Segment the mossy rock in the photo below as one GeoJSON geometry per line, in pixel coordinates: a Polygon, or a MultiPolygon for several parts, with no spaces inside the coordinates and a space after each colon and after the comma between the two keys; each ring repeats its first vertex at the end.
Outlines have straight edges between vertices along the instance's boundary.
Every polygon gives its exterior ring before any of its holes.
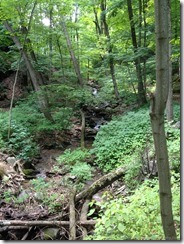
{"type": "Polygon", "coordinates": [[[59,228],[46,228],[45,230],[44,228],[42,235],[43,235],[43,239],[46,240],[56,240],[57,237],[59,233],[59,228]]]}

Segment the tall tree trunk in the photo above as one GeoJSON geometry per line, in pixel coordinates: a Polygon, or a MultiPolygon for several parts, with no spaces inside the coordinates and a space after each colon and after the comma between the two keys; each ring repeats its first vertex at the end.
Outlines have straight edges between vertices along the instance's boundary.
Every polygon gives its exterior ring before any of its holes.
{"type": "MultiPolygon", "coordinates": [[[[53,56],[53,6],[50,6],[49,15],[50,24],[49,27],[49,58],[50,66],[49,79],[51,79],[52,73],[52,64],[53,60],[52,62],[53,56]]],[[[51,0],[50,3],[51,5],[51,0]]]]}
{"type": "MultiPolygon", "coordinates": [[[[27,54],[29,53],[31,58],[31,62],[32,61],[36,64],[38,64],[37,58],[33,49],[32,46],[31,40],[27,37],[28,35],[28,30],[25,26],[21,26],[21,31],[24,36],[25,34],[25,45],[23,45],[23,49],[27,54]]],[[[45,84],[44,79],[42,73],[41,73],[34,69],[37,77],[38,83],[41,86],[45,84]]]]}
{"type": "Polygon", "coordinates": [[[37,93],[38,91],[37,95],[39,103],[40,108],[44,115],[48,120],[53,121],[53,119],[49,110],[48,102],[44,94],[41,93],[41,88],[38,81],[39,80],[39,76],[38,78],[37,73],[34,68],[31,62],[27,53],[24,49],[21,43],[8,22],[9,21],[4,21],[4,24],[6,28],[10,33],[13,40],[18,49],[22,54],[23,60],[24,58],[25,63],[30,75],[34,89],[37,93]]]}
{"type": "MultiPolygon", "coordinates": [[[[140,58],[136,58],[135,61],[136,72],[138,81],[138,101],[140,105],[141,105],[147,102],[146,99],[146,95],[143,82],[142,76],[142,72],[141,67],[140,58]]],[[[133,18],[132,0],[127,0],[128,11],[130,23],[131,30],[132,42],[134,48],[134,52],[136,55],[138,47],[136,35],[135,26],[133,18]]]]}
{"type": "Polygon", "coordinates": [[[59,53],[60,57],[61,66],[63,78],[65,80],[66,79],[65,75],[64,62],[62,53],[61,46],[59,41],[59,37],[57,37],[56,41],[59,53]]]}
{"type": "Polygon", "coordinates": [[[176,240],[176,235],[173,218],[172,207],[172,198],[170,176],[170,172],[166,139],[165,135],[164,122],[164,113],[166,106],[167,99],[169,90],[169,61],[170,57],[169,38],[169,29],[168,10],[169,12],[168,0],[155,0],[155,6],[156,40],[156,91],[151,100],[151,104],[150,113],[152,129],[155,147],[157,162],[159,182],[160,208],[162,223],[166,241],[167,240],[176,240]]]}
{"type": "MultiPolygon", "coordinates": [[[[171,52],[172,46],[171,48],[171,43],[169,42],[169,58],[170,56],[169,63],[169,90],[167,102],[166,107],[167,120],[170,121],[172,121],[174,117],[173,110],[173,94],[172,77],[172,65],[171,56],[171,52]]],[[[169,40],[170,42],[171,40],[171,20],[170,7],[169,5],[168,16],[169,26],[169,30],[168,34],[169,36],[169,40]]]]}
{"type": "MultiPolygon", "coordinates": [[[[143,45],[146,49],[147,45],[146,41],[147,39],[147,25],[146,18],[146,14],[147,0],[143,0],[143,9],[142,7],[143,16],[144,30],[143,41],[143,45]]],[[[143,67],[142,71],[143,75],[143,79],[145,94],[147,89],[146,82],[146,60],[144,59],[143,63],[143,67]]]]}
{"type": "Polygon", "coordinates": [[[107,46],[108,44],[107,50],[108,48],[109,62],[110,72],[113,84],[114,90],[115,95],[118,100],[120,97],[117,84],[115,73],[115,69],[112,46],[109,30],[109,28],[106,19],[106,1],[102,0],[101,3],[101,22],[103,27],[102,28],[104,29],[104,33],[107,38],[107,46]]]}
{"type": "Polygon", "coordinates": [[[95,18],[94,22],[95,24],[97,36],[98,38],[102,33],[102,31],[99,23],[97,11],[96,12],[95,6],[93,9],[95,18]]]}
{"type": "Polygon", "coordinates": [[[75,55],[74,50],[73,50],[71,41],[69,36],[68,33],[65,22],[63,19],[61,21],[62,29],[64,33],[66,40],[69,52],[70,52],[70,54],[73,64],[75,72],[79,81],[79,83],[82,87],[83,85],[83,81],[82,76],[80,71],[80,67],[75,55]]]}

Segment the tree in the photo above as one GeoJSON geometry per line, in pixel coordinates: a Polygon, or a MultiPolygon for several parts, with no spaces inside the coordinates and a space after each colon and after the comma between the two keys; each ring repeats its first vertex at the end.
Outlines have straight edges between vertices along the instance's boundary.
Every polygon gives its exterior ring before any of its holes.
{"type": "Polygon", "coordinates": [[[61,24],[64,35],[66,39],[68,49],[73,63],[74,69],[78,79],[80,85],[83,86],[83,81],[80,69],[79,63],[74,52],[73,47],[72,49],[72,44],[68,33],[64,18],[62,16],[61,24]]]}
{"type": "MultiPolygon", "coordinates": [[[[140,58],[141,60],[140,56],[139,56],[135,58],[135,63],[137,76],[138,82],[138,100],[140,105],[146,103],[146,96],[144,87],[143,83],[142,74],[141,63],[140,58]]],[[[134,54],[136,55],[138,51],[138,44],[136,34],[134,21],[133,14],[132,4],[131,0],[127,0],[128,11],[130,23],[131,31],[132,42],[134,50],[134,54]]],[[[141,13],[142,6],[141,1],[139,1],[139,7],[141,13]]],[[[141,38],[139,38],[139,43],[141,40],[141,38]]],[[[140,31],[139,29],[139,33],[141,33],[140,31]]],[[[141,23],[140,20],[139,23],[141,23]]]]}
{"type": "Polygon", "coordinates": [[[163,228],[166,240],[176,240],[176,235],[173,218],[172,207],[172,198],[170,176],[170,172],[168,154],[164,125],[164,115],[169,89],[169,64],[170,60],[169,33],[169,20],[168,16],[169,6],[169,0],[155,0],[155,11],[156,45],[156,88],[155,95],[152,96],[151,100],[150,115],[155,148],[157,162],[159,182],[160,209],[163,228]]]}
{"type": "Polygon", "coordinates": [[[102,30],[104,30],[104,33],[107,39],[107,44],[108,48],[109,62],[110,71],[112,79],[115,95],[118,100],[120,98],[117,84],[116,79],[115,72],[115,68],[113,54],[113,46],[111,42],[111,38],[110,36],[109,29],[106,18],[106,10],[107,12],[106,5],[106,1],[102,0],[100,4],[101,10],[101,16],[102,30]]]}
{"type": "Polygon", "coordinates": [[[95,17],[95,21],[94,21],[96,29],[96,33],[98,36],[105,35],[105,36],[107,40],[107,46],[108,58],[108,62],[110,70],[111,77],[112,79],[115,96],[118,100],[120,97],[118,87],[116,79],[115,70],[114,56],[113,51],[113,46],[110,35],[109,28],[107,21],[107,7],[106,0],[101,0],[100,3],[100,9],[101,11],[100,16],[100,20],[98,19],[98,15],[96,10],[95,7],[95,5],[93,9],[95,17]]]}

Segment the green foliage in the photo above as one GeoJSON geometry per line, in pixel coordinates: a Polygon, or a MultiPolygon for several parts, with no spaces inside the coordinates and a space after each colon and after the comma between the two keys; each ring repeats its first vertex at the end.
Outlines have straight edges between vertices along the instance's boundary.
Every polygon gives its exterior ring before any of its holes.
{"type": "Polygon", "coordinates": [[[144,147],[148,137],[151,137],[150,121],[148,112],[148,108],[143,108],[138,111],[130,112],[125,115],[115,118],[110,122],[106,125],[102,126],[95,139],[91,153],[95,154],[96,158],[95,163],[105,172],[109,171],[117,167],[125,165],[129,173],[129,177],[127,177],[127,184],[137,174],[140,169],[141,165],[140,154],[144,147]]]}
{"type": "Polygon", "coordinates": [[[87,157],[91,156],[90,155],[89,151],[86,149],[76,148],[78,149],[73,150],[73,151],[70,149],[66,149],[63,153],[63,154],[58,157],[57,160],[61,165],[61,163],[66,164],[71,166],[74,165],[76,163],[80,163],[85,161],[87,157]]]}
{"type": "Polygon", "coordinates": [[[37,99],[35,94],[31,94],[28,98],[23,100],[19,102],[12,112],[12,116],[14,119],[15,117],[17,122],[29,128],[29,129],[33,134],[37,134],[39,132],[45,131],[62,130],[68,128],[70,124],[69,120],[72,114],[72,110],[71,108],[59,107],[55,104],[56,105],[53,111],[51,110],[52,115],[54,120],[54,123],[46,119],[42,113],[41,113],[39,108],[37,99]],[[26,112],[26,117],[25,114],[25,110],[26,112]]]}
{"type": "Polygon", "coordinates": [[[90,104],[95,101],[94,100],[91,89],[89,87],[85,86],[81,89],[81,87],[75,85],[70,82],[71,83],[64,84],[60,84],[54,83],[51,85],[49,85],[45,88],[47,88],[47,93],[49,97],[49,100],[51,104],[51,108],[52,106],[52,105],[60,107],[62,106],[71,107],[75,110],[75,109],[79,108],[81,104],[90,104]]]}
{"type": "Polygon", "coordinates": [[[11,136],[8,142],[8,148],[12,151],[17,154],[17,157],[25,160],[29,160],[38,154],[39,151],[38,150],[37,144],[34,142],[33,137],[27,129],[19,125],[12,121],[11,132],[11,136]]]}
{"type": "MultiPolygon", "coordinates": [[[[114,199],[107,201],[106,199],[102,204],[98,204],[101,206],[101,216],[97,223],[95,227],[94,235],[86,237],[89,240],[164,240],[164,234],[162,228],[160,213],[158,188],[159,190],[158,181],[156,180],[146,180],[140,187],[135,190],[131,196],[122,197],[114,199]]],[[[174,219],[176,227],[178,237],[179,239],[180,211],[180,190],[179,183],[176,177],[172,176],[173,205],[174,219]]]]}
{"type": "Polygon", "coordinates": [[[77,163],[73,165],[71,170],[70,172],[71,174],[76,176],[78,181],[82,182],[82,183],[86,181],[86,180],[90,180],[92,177],[92,168],[89,164],[82,162],[78,162],[80,163],[77,163]]]}
{"type": "Polygon", "coordinates": [[[39,152],[37,144],[34,141],[33,137],[27,128],[23,126],[24,125],[18,123],[14,120],[11,121],[11,131],[9,140],[8,138],[8,131],[9,127],[8,122],[8,113],[0,113],[0,127],[1,149],[5,149],[14,154],[18,156],[16,157],[19,158],[26,160],[31,160],[31,158],[35,157],[38,153],[39,152]]]}
{"type": "Polygon", "coordinates": [[[10,203],[13,197],[13,193],[10,189],[5,191],[4,192],[2,197],[5,201],[5,202],[9,203],[9,201],[10,203]]]}
{"type": "Polygon", "coordinates": [[[180,130],[176,128],[174,128],[170,125],[166,125],[166,129],[167,143],[169,158],[170,165],[171,169],[175,170],[175,172],[180,172],[180,130]]]}
{"type": "MultiPolygon", "coordinates": [[[[62,165],[62,170],[67,170],[70,174],[71,175],[76,177],[76,183],[75,181],[76,187],[77,189],[81,189],[84,185],[84,182],[91,179],[93,174],[93,169],[86,161],[90,156],[89,150],[85,149],[78,148],[72,151],[71,149],[69,149],[65,150],[63,154],[59,156],[57,160],[59,165],[62,165]]],[[[58,167],[56,168],[57,172],[61,170],[58,167]]]]}
{"type": "Polygon", "coordinates": [[[179,104],[175,103],[173,105],[174,116],[174,120],[177,121],[179,121],[181,116],[181,110],[180,112],[181,109],[179,104]]]}
{"type": "Polygon", "coordinates": [[[1,134],[0,135],[0,149],[3,151],[5,149],[6,145],[1,134]]]}

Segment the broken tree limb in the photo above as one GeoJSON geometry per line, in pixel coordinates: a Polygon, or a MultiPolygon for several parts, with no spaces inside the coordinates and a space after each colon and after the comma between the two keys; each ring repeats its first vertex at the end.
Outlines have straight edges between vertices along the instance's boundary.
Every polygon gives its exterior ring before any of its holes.
{"type": "MultiPolygon", "coordinates": [[[[69,227],[70,223],[69,221],[44,221],[40,220],[34,221],[14,220],[0,220],[0,227],[9,226],[22,226],[26,227],[37,226],[43,226],[41,227],[50,226],[60,226],[69,227]]],[[[88,226],[92,225],[92,226],[96,224],[96,221],[94,220],[89,220],[85,221],[80,221],[76,222],[76,225],[88,226]]]]}
{"type": "Polygon", "coordinates": [[[70,205],[69,209],[70,213],[70,225],[69,232],[70,232],[69,236],[69,240],[75,240],[76,238],[76,224],[75,209],[75,204],[74,200],[76,192],[76,189],[74,189],[70,195],[70,205]]]}
{"type": "Polygon", "coordinates": [[[118,168],[114,171],[103,176],[86,189],[81,192],[80,193],[76,195],[76,197],[75,201],[77,202],[83,199],[89,198],[87,199],[89,199],[95,194],[99,191],[106,187],[107,186],[111,184],[115,181],[121,177],[125,174],[125,168],[121,168],[123,167],[119,168],[118,168]]]}
{"type": "MultiPolygon", "coordinates": [[[[89,207],[89,202],[91,201],[87,199],[84,203],[81,210],[80,221],[86,221],[87,219],[87,215],[89,207]]],[[[82,232],[83,240],[87,235],[87,231],[85,227],[82,227],[82,232]]]]}

